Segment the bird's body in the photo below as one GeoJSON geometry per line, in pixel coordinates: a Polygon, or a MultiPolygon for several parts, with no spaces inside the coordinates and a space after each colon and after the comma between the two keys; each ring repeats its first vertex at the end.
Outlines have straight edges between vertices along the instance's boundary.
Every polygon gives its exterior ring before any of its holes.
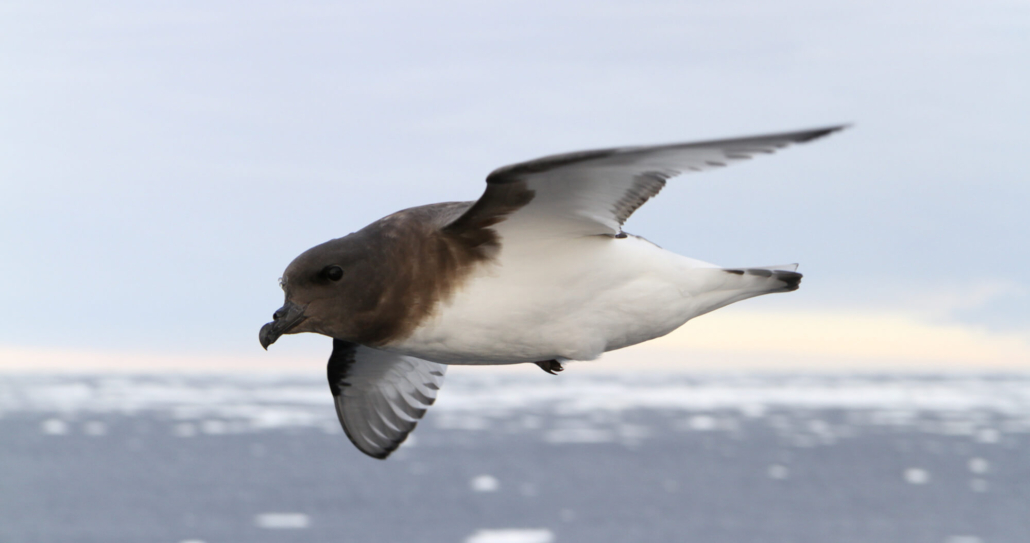
{"type": "Polygon", "coordinates": [[[794,265],[727,269],[672,253],[644,239],[621,231],[625,220],[678,174],[707,170],[824,136],[843,127],[663,146],[617,148],[556,155],[500,168],[487,177],[487,189],[478,201],[427,205],[396,212],[347,236],[330,241],[302,253],[287,268],[281,280],[287,302],[259,332],[265,348],[283,334],[313,332],[334,338],[327,374],[340,420],[349,438],[366,454],[383,459],[404,440],[435,398],[448,364],[481,365],[536,363],[551,373],[568,360],[594,360],[605,352],[634,345],[667,334],[694,317],[756,295],[797,290],[801,278],[794,265]]]}
{"type": "Polygon", "coordinates": [[[602,235],[580,238],[551,240],[505,247],[495,262],[483,264],[449,300],[442,302],[438,310],[403,341],[385,348],[438,362],[453,364],[506,364],[554,359],[593,360],[605,352],[665,335],[699,313],[699,299],[691,294],[698,291],[714,268],[661,249],[638,237],[619,239],[602,235]]]}
{"type": "Polygon", "coordinates": [[[380,348],[445,364],[478,365],[512,364],[547,360],[594,360],[604,352],[626,347],[665,335],[694,317],[738,300],[783,288],[783,283],[769,278],[727,273],[716,266],[667,251],[638,236],[617,237],[601,235],[574,238],[544,239],[506,245],[494,261],[482,262],[463,283],[406,337],[380,348]]]}

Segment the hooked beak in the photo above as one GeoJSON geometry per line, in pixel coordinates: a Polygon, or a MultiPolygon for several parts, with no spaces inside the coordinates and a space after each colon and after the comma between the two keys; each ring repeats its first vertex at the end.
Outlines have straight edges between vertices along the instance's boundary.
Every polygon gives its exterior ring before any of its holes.
{"type": "Polygon", "coordinates": [[[304,314],[306,306],[297,305],[290,301],[287,301],[284,306],[275,311],[272,322],[267,323],[260,329],[259,338],[262,347],[267,350],[268,346],[275,342],[280,336],[287,333],[307,318],[304,314]]]}

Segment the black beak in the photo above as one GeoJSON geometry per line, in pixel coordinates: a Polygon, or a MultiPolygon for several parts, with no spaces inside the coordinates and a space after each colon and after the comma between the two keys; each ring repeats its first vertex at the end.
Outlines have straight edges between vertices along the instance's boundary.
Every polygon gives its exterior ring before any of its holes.
{"type": "Polygon", "coordinates": [[[259,340],[263,348],[267,350],[268,346],[272,344],[282,335],[287,333],[305,319],[304,311],[307,307],[295,304],[291,301],[287,301],[284,306],[275,311],[273,315],[273,321],[266,324],[260,329],[259,336],[259,340]]]}

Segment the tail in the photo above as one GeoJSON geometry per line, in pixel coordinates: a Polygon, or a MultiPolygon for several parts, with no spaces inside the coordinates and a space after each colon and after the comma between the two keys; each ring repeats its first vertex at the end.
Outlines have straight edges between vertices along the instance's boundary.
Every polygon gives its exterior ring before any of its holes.
{"type": "Polygon", "coordinates": [[[695,316],[707,313],[738,301],[766,294],[793,291],[799,288],[802,275],[796,272],[797,264],[747,268],[711,268],[703,272],[706,278],[705,287],[693,296],[697,303],[695,316]]]}
{"type": "Polygon", "coordinates": [[[798,264],[794,264],[736,269],[722,269],[727,273],[743,276],[755,276],[747,279],[758,279],[747,282],[758,283],[753,286],[760,286],[760,291],[753,295],[794,291],[798,289],[803,275],[796,272],[798,264]]]}

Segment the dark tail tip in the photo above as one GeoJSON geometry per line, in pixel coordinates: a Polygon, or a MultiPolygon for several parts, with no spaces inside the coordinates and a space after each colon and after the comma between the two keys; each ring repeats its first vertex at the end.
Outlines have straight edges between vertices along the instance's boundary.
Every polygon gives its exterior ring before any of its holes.
{"type": "Polygon", "coordinates": [[[775,278],[785,283],[786,285],[785,291],[793,291],[798,289],[803,275],[799,273],[790,271],[777,270],[773,272],[775,278]]]}

